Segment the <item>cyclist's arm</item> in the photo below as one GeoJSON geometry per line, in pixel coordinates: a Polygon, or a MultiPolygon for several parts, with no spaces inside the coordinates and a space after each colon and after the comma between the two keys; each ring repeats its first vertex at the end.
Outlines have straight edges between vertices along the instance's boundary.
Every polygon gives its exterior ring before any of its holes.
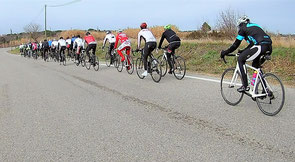
{"type": "Polygon", "coordinates": [[[141,31],[140,33],[139,31],[138,36],[137,49],[139,49],[141,44],[141,31]]]}
{"type": "Polygon", "coordinates": [[[119,39],[119,35],[117,35],[116,38],[116,40],[114,48],[116,49],[118,44],[119,39]]]}
{"type": "Polygon", "coordinates": [[[231,47],[224,51],[227,53],[228,54],[234,51],[238,48],[241,43],[241,41],[242,40],[236,39],[234,43],[233,43],[231,47]]]}
{"type": "Polygon", "coordinates": [[[161,48],[163,42],[165,37],[164,34],[165,33],[163,33],[160,40],[158,48],[161,48]]]}
{"type": "Polygon", "coordinates": [[[108,41],[107,37],[107,35],[104,39],[103,43],[103,47],[104,49],[107,39],[108,41]]]}

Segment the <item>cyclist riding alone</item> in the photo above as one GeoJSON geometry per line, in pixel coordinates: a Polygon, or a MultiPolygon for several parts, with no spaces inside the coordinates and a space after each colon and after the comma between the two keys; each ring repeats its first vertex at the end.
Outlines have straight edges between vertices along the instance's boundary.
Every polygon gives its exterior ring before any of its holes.
{"type": "Polygon", "coordinates": [[[148,57],[151,53],[157,46],[156,39],[152,33],[148,28],[147,30],[147,25],[145,22],[140,25],[141,30],[138,34],[138,42],[136,51],[140,51],[139,50],[141,43],[142,38],[145,42],[145,45],[143,51],[143,59],[144,67],[145,71],[140,75],[144,76],[147,76],[148,73],[147,68],[147,59],[148,57]]]}
{"type": "Polygon", "coordinates": [[[111,53],[111,52],[114,48],[115,46],[116,39],[115,35],[110,32],[112,31],[108,31],[107,30],[106,35],[104,39],[102,48],[104,51],[104,48],[106,44],[107,40],[109,42],[109,46],[108,53],[110,56],[111,60],[110,64],[112,64],[114,59],[111,53]]]}
{"type": "Polygon", "coordinates": [[[268,54],[269,56],[272,52],[272,41],[269,35],[267,35],[259,25],[252,23],[250,23],[250,19],[246,16],[243,16],[238,19],[237,24],[239,31],[235,41],[231,47],[224,51],[221,51],[221,58],[224,58],[224,56],[234,51],[238,48],[244,38],[249,44],[244,50],[239,51],[238,63],[243,85],[239,88],[238,89],[239,92],[244,92],[249,90],[247,78],[244,68],[246,61],[253,61],[252,66],[256,68],[260,67],[264,62],[265,61],[264,59],[260,61],[261,56],[268,54]]]}
{"type": "MultiPolygon", "coordinates": [[[[63,59],[61,58],[65,59],[65,54],[66,46],[66,41],[62,38],[64,37],[60,37],[60,38],[58,42],[59,56],[60,59],[63,59]],[[64,57],[62,57],[62,53],[63,55],[64,57]]],[[[60,60],[61,62],[65,60],[60,60]]]]}
{"type": "Polygon", "coordinates": [[[180,47],[181,43],[181,41],[179,37],[176,34],[171,28],[171,25],[167,25],[163,27],[165,31],[164,31],[160,40],[158,48],[161,49],[162,44],[165,38],[167,40],[169,44],[167,50],[168,51],[167,56],[167,60],[169,65],[169,69],[168,73],[171,75],[174,69],[172,69],[172,65],[171,56],[175,54],[175,50],[180,47]]]}
{"type": "MultiPolygon", "coordinates": [[[[84,38],[84,39],[87,44],[88,45],[86,49],[86,53],[89,58],[89,62],[90,61],[90,57],[89,52],[90,50],[94,50],[92,51],[93,53],[93,55],[95,55],[97,43],[95,39],[90,33],[91,32],[87,32],[85,37],[84,38]]],[[[96,62],[96,58],[95,56],[93,61],[96,62]]]]}
{"type": "MultiPolygon", "coordinates": [[[[117,51],[118,53],[121,57],[121,62],[125,61],[125,58],[123,54],[122,53],[123,50],[126,50],[126,54],[129,55],[130,55],[131,45],[131,43],[126,34],[121,31],[123,30],[119,30],[117,36],[116,35],[116,40],[114,48],[118,50],[117,51]],[[118,43],[120,40],[121,44],[118,48],[119,49],[117,49],[118,43]]],[[[129,68],[130,62],[128,59],[128,67],[126,68],[129,68]]]]}

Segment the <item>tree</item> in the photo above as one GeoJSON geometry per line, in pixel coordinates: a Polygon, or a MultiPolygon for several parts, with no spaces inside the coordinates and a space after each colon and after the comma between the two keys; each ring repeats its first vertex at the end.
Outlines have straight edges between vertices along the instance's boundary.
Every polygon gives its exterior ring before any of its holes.
{"type": "Polygon", "coordinates": [[[209,32],[210,30],[211,32],[211,28],[210,25],[206,22],[204,22],[201,28],[201,30],[205,33],[209,32]]]}
{"type": "Polygon", "coordinates": [[[219,31],[224,33],[224,34],[230,38],[234,38],[237,32],[237,26],[236,24],[239,14],[230,9],[228,9],[226,10],[221,12],[217,21],[217,27],[219,31]]]}
{"type": "Polygon", "coordinates": [[[37,32],[40,32],[41,28],[42,27],[38,24],[35,24],[31,23],[29,24],[24,27],[24,31],[28,33],[28,34],[31,36],[29,37],[35,41],[37,41],[38,36],[39,38],[39,33],[37,32]]]}

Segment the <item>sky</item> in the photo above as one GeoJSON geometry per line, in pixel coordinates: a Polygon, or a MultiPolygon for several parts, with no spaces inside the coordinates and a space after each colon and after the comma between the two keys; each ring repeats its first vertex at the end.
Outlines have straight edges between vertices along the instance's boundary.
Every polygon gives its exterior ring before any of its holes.
{"type": "Polygon", "coordinates": [[[23,32],[23,27],[29,23],[33,23],[41,25],[44,31],[44,5],[47,4],[47,29],[52,30],[60,30],[79,29],[86,30],[90,28],[104,30],[113,30],[129,28],[138,28],[142,22],[147,22],[148,26],[172,24],[177,26],[181,31],[194,30],[199,29],[205,20],[210,26],[214,28],[221,12],[230,9],[241,15],[247,15],[251,21],[258,24],[268,31],[285,34],[295,34],[295,20],[294,18],[295,0],[79,0],[69,5],[58,7],[49,7],[51,6],[64,4],[75,0],[0,0],[0,34],[9,34],[11,29],[13,33],[23,32]]]}

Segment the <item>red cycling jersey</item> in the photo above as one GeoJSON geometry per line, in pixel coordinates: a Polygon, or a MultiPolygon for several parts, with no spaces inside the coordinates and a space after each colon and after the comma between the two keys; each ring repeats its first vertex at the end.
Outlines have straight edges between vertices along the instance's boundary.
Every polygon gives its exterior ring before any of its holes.
{"type": "Polygon", "coordinates": [[[84,38],[87,44],[95,43],[96,42],[94,37],[91,35],[87,35],[89,36],[85,36],[84,38]]]}
{"type": "Polygon", "coordinates": [[[123,43],[128,40],[128,38],[126,34],[124,33],[118,33],[116,37],[116,40],[114,48],[117,48],[118,44],[119,39],[121,42],[122,43],[123,43]]]}

